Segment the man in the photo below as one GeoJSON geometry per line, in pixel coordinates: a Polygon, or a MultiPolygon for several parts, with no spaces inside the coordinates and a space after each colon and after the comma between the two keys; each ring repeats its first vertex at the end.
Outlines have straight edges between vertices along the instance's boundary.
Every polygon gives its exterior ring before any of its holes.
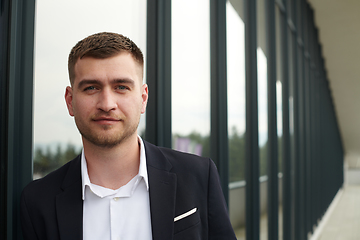
{"type": "Polygon", "coordinates": [[[139,48],[129,39],[121,35],[112,33],[98,33],[83,39],[73,48],[69,56],[68,66],[71,86],[66,88],[65,99],[69,113],[75,120],[83,141],[83,150],[80,155],[59,169],[39,180],[33,181],[23,191],[21,202],[21,216],[24,239],[85,239],[167,240],[176,239],[236,239],[230,223],[225,202],[223,198],[216,168],[212,160],[168,149],[157,147],[141,139],[137,134],[137,128],[141,114],[145,112],[148,98],[148,86],[142,83],[143,75],[143,56],[139,48]]]}

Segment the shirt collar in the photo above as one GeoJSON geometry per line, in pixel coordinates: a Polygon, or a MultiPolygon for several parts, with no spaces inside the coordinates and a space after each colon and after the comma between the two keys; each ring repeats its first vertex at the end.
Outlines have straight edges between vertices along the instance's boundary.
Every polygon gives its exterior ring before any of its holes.
{"type": "Polygon", "coordinates": [[[141,137],[139,135],[138,137],[138,141],[140,144],[140,162],[139,171],[138,175],[144,179],[147,189],[148,190],[149,190],[148,175],[147,169],[145,149],[143,141],[141,137]]]}
{"type": "MultiPolygon", "coordinates": [[[[138,141],[140,146],[140,162],[138,176],[139,176],[143,178],[146,185],[147,191],[149,190],[148,177],[146,162],[146,157],[144,144],[142,139],[139,135],[138,137],[138,141]]],[[[82,186],[82,199],[85,200],[85,190],[86,186],[91,186],[91,184],[88,173],[86,160],[84,152],[84,150],[82,150],[81,157],[81,166],[82,186]]]]}

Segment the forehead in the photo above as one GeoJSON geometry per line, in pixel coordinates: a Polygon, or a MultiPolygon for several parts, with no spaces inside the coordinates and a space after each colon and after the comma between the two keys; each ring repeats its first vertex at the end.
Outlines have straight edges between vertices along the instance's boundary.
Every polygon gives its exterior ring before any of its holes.
{"type": "Polygon", "coordinates": [[[89,80],[111,80],[123,78],[127,78],[142,83],[143,71],[143,66],[135,60],[131,54],[126,52],[123,52],[108,58],[101,58],[87,57],[79,58],[74,67],[75,78],[74,79],[74,84],[76,84],[80,81],[84,79],[89,80]]]}

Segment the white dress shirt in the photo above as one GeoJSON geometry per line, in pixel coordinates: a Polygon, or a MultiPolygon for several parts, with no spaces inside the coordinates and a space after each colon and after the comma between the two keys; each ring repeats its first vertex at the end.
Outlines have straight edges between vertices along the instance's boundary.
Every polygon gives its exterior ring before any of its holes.
{"type": "Polygon", "coordinates": [[[138,135],[138,139],[140,146],[140,164],[138,174],[124,186],[116,190],[105,188],[91,183],[88,174],[85,156],[83,150],[81,158],[82,190],[82,196],[84,201],[83,208],[83,240],[133,240],[137,239],[146,240],[152,240],[151,222],[150,215],[149,189],[146,163],[145,148],[142,140],[138,135]]]}

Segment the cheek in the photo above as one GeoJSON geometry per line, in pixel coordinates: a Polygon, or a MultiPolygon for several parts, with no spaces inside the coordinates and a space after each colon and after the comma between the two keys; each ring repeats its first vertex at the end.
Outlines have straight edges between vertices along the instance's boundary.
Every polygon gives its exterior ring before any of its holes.
{"type": "Polygon", "coordinates": [[[85,115],[89,113],[91,109],[92,104],[93,105],[92,101],[88,101],[81,99],[82,100],[78,99],[77,100],[73,102],[73,107],[74,115],[80,116],[81,115],[85,115]]]}
{"type": "Polygon", "coordinates": [[[122,110],[120,111],[127,115],[136,115],[141,113],[143,107],[141,99],[137,98],[125,98],[118,102],[119,109],[122,110]]]}

